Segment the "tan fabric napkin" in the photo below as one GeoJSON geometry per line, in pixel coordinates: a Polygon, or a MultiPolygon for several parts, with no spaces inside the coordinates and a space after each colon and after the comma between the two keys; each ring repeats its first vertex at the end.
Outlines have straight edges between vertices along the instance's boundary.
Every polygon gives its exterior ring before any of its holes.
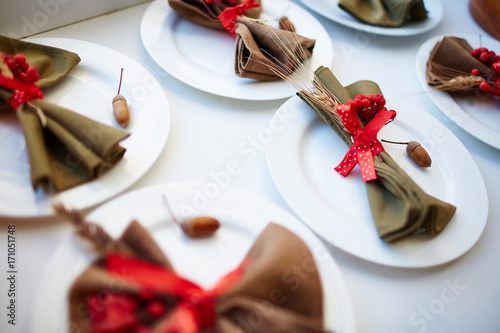
{"type": "Polygon", "coordinates": [[[490,81],[494,82],[497,76],[496,72],[471,55],[472,48],[465,39],[454,37],[445,37],[437,43],[432,50],[426,65],[426,76],[429,85],[438,89],[461,95],[472,95],[479,92],[479,83],[470,82],[472,68],[478,69],[481,77],[489,78],[490,81]],[[465,80],[471,83],[465,85],[465,80]],[[456,80],[454,84],[452,80],[456,80]]]}
{"type": "MultiPolygon", "coordinates": [[[[15,111],[6,103],[13,93],[4,89],[0,89],[0,98],[4,103],[3,112],[16,112],[25,136],[30,163],[32,187],[36,190],[40,185],[47,193],[51,186],[58,192],[72,187],[100,176],[105,169],[116,165],[125,153],[125,149],[118,143],[130,135],[126,132],[103,124],[42,99],[36,99],[22,105],[15,111]],[[43,115],[47,122],[46,127],[42,126],[41,119],[36,112],[37,108],[41,110],[43,115]]],[[[9,54],[16,54],[21,53],[25,55],[29,64],[34,64],[39,71],[41,78],[37,83],[41,87],[51,86],[62,79],[79,63],[80,59],[77,54],[56,48],[8,38],[0,35],[0,51],[9,54]]]]}
{"type": "MultiPolygon", "coordinates": [[[[397,164],[386,151],[379,154],[384,162],[374,157],[375,167],[378,178],[365,183],[371,211],[380,238],[387,242],[391,242],[405,238],[420,230],[432,235],[440,233],[450,221],[454,215],[456,207],[440,200],[425,193],[397,164]]],[[[381,93],[377,84],[371,81],[360,81],[345,87],[340,83],[329,69],[325,67],[320,67],[315,71],[315,76],[332,94],[338,98],[341,104],[345,104],[359,94],[368,95],[381,93]]],[[[321,106],[305,96],[304,92],[299,92],[299,96],[330,126],[349,147],[352,145],[351,135],[343,129],[329,112],[324,110],[321,106]]]]}
{"type": "Polygon", "coordinates": [[[316,41],[297,34],[293,32],[277,29],[264,24],[259,23],[244,17],[238,17],[236,25],[236,31],[237,37],[235,59],[235,72],[238,77],[249,78],[260,80],[277,80],[281,78],[277,73],[285,71],[293,72],[301,62],[312,56],[313,49],[316,41]]]}
{"type": "MultiPolygon", "coordinates": [[[[231,4],[227,0],[219,3],[214,2],[209,4],[204,0],[168,0],[170,7],[179,15],[199,25],[214,29],[224,30],[224,28],[218,18],[218,17],[226,8],[236,6],[231,4]]],[[[245,12],[245,15],[252,18],[258,18],[262,10],[261,0],[257,0],[260,6],[249,10],[245,12]]],[[[238,0],[238,4],[244,2],[244,0],[238,0]]]]}
{"type": "MultiPolygon", "coordinates": [[[[321,284],[316,265],[308,247],[294,234],[280,225],[270,223],[256,240],[243,261],[249,263],[244,268],[243,275],[228,290],[215,298],[215,326],[203,328],[201,332],[212,332],[231,333],[250,329],[254,332],[275,332],[308,333],[323,332],[323,297],[321,284]],[[252,319],[257,314],[259,318],[259,325],[255,325],[252,319]],[[302,270],[299,275],[292,273],[298,269],[302,270]]],[[[81,332],[89,332],[91,325],[86,305],[90,296],[107,294],[136,296],[145,290],[132,278],[124,279],[110,273],[105,267],[105,259],[100,258],[78,277],[69,293],[69,314],[71,327],[81,332]]],[[[127,228],[114,247],[113,253],[118,253],[145,261],[167,270],[172,269],[169,261],[144,228],[134,220],[127,228]]],[[[151,301],[142,301],[133,312],[134,321],[138,318],[141,324],[155,331],[166,328],[176,307],[184,300],[157,292],[156,296],[167,306],[167,311],[163,316],[153,319],[144,313],[151,301]]],[[[101,309],[103,313],[94,314],[103,317],[106,310],[106,302],[103,296],[101,309]]],[[[189,263],[196,266],[196,258],[192,258],[189,263]]],[[[202,311],[201,317],[207,314],[202,311]]],[[[121,331],[127,331],[128,326],[121,331]]],[[[114,324],[119,325],[115,319],[114,324]]]]}
{"type": "Polygon", "coordinates": [[[423,20],[427,18],[427,13],[422,0],[340,0],[339,6],[344,10],[360,21],[372,25],[384,27],[401,27],[409,20],[423,20]]]}

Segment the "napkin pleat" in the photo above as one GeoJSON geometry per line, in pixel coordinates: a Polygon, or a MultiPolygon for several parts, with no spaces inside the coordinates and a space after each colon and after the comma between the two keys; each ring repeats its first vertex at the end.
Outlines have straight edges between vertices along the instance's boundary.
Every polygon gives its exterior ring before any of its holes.
{"type": "Polygon", "coordinates": [[[244,17],[238,17],[236,24],[236,33],[237,37],[235,59],[235,74],[240,77],[261,80],[277,80],[281,78],[276,72],[290,71],[293,72],[301,62],[312,56],[313,49],[316,41],[292,32],[274,28],[270,26],[256,22],[244,17]]]}

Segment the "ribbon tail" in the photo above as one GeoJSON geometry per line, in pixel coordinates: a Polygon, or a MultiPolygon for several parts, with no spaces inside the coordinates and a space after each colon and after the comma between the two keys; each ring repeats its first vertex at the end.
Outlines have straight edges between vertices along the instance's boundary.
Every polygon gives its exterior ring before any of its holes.
{"type": "Polygon", "coordinates": [[[355,149],[356,149],[354,144],[348,151],[344,157],[344,158],[339,164],[339,165],[334,168],[339,174],[345,177],[350,173],[357,163],[357,155],[355,149]]]}
{"type": "Polygon", "coordinates": [[[369,181],[377,179],[377,176],[375,170],[372,152],[370,147],[365,148],[360,148],[357,152],[358,161],[360,168],[363,182],[369,181]]]}

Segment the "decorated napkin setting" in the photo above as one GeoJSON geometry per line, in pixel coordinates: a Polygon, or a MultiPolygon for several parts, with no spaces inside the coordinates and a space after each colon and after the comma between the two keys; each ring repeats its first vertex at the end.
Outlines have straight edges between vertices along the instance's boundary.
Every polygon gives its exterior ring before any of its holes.
{"type": "Polygon", "coordinates": [[[424,21],[427,17],[427,13],[422,0],[339,0],[339,7],[344,10],[358,20],[364,23],[371,25],[385,27],[401,27],[410,20],[419,21],[424,21]]]}
{"type": "Polygon", "coordinates": [[[483,47],[473,49],[465,39],[449,36],[437,42],[431,52],[426,65],[426,75],[428,84],[436,89],[459,95],[468,95],[487,94],[498,97],[500,96],[500,56],[493,51],[483,47]]]}
{"type": "Polygon", "coordinates": [[[292,24],[281,25],[281,29],[275,28],[256,20],[262,12],[261,0],[169,0],[170,7],[181,16],[195,23],[212,29],[225,30],[236,38],[235,63],[235,74],[239,77],[260,80],[278,80],[282,77],[275,72],[286,68],[290,70],[289,74],[293,73],[299,64],[312,56],[315,40],[296,34],[292,24]]]}
{"type": "MultiPolygon", "coordinates": [[[[282,226],[271,223],[260,234],[241,263],[223,277],[213,288],[206,290],[177,274],[166,257],[150,235],[138,222],[134,221],[128,226],[119,239],[113,239],[98,225],[87,222],[75,211],[68,211],[60,206],[55,208],[58,213],[73,223],[79,235],[87,239],[100,258],[92,264],[76,279],[68,295],[70,327],[75,331],[86,332],[180,332],[184,333],[207,332],[273,332],[308,333],[323,332],[323,292],[317,268],[311,253],[301,239],[282,226]],[[292,289],[283,277],[286,272],[296,265],[302,266],[305,261],[310,262],[307,277],[302,279],[299,287],[292,289]],[[257,313],[266,313],[259,317],[258,326],[250,318],[257,313]]],[[[196,265],[196,257],[191,264],[196,265]]]]}
{"type": "Polygon", "coordinates": [[[104,170],[118,164],[126,150],[118,144],[130,135],[126,132],[100,123],[77,113],[44,100],[41,88],[52,86],[64,78],[81,61],[77,54],[60,49],[0,36],[0,112],[15,112],[20,123],[25,137],[29,159],[32,185],[34,190],[41,186],[46,193],[52,188],[56,191],[61,191],[75,186],[100,176],[104,170]]]}
{"type": "MultiPolygon", "coordinates": [[[[372,215],[379,237],[386,242],[394,242],[405,238],[416,233],[439,234],[447,225],[455,214],[456,207],[427,194],[404,172],[385,150],[377,135],[381,128],[395,119],[396,111],[385,108],[386,102],[377,83],[370,81],[359,81],[344,87],[328,68],[321,66],[314,73],[312,78],[307,77],[291,83],[299,90],[298,95],[316,112],[319,117],[329,125],[346,144],[349,148],[344,158],[334,170],[346,178],[355,167],[359,166],[361,178],[365,185],[372,215]]],[[[429,167],[431,163],[430,157],[416,141],[406,142],[408,155],[420,166],[429,167]]]]}

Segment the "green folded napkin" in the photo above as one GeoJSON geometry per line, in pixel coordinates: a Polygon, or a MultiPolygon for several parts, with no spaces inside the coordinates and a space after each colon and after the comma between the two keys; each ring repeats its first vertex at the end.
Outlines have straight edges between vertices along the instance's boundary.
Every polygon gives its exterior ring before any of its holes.
{"type": "MultiPolygon", "coordinates": [[[[35,191],[40,185],[47,193],[51,185],[58,192],[75,186],[100,176],[104,170],[117,164],[125,153],[125,149],[118,143],[130,135],[126,132],[106,125],[42,99],[35,99],[20,106],[17,110],[13,110],[7,102],[12,95],[11,91],[0,88],[0,99],[3,103],[2,112],[16,112],[24,134],[29,158],[32,185],[35,191]],[[46,122],[46,126],[42,126],[42,117],[46,122]]],[[[38,70],[41,78],[36,84],[40,87],[48,87],[61,80],[79,63],[80,59],[77,54],[60,49],[0,36],[0,51],[12,55],[21,53],[25,55],[28,63],[35,66],[38,70]]],[[[106,106],[111,114],[111,104],[106,106]]]]}
{"type": "MultiPolygon", "coordinates": [[[[420,230],[432,235],[438,234],[444,229],[455,213],[456,207],[431,196],[425,193],[397,164],[386,151],[379,154],[383,161],[374,158],[375,169],[377,174],[377,179],[365,183],[367,193],[373,218],[380,238],[387,242],[392,242],[406,237],[420,230]]],[[[319,67],[315,72],[315,78],[343,104],[354,98],[359,94],[367,95],[381,93],[377,84],[370,81],[360,81],[345,87],[340,83],[327,67],[319,67]]],[[[349,147],[352,145],[351,134],[345,131],[334,118],[331,113],[325,110],[302,90],[299,95],[338,135],[349,147]]]]}
{"type": "Polygon", "coordinates": [[[409,20],[423,20],[427,18],[427,13],[422,0],[340,0],[339,7],[347,12],[360,21],[367,24],[384,27],[401,27],[409,20]]]}

